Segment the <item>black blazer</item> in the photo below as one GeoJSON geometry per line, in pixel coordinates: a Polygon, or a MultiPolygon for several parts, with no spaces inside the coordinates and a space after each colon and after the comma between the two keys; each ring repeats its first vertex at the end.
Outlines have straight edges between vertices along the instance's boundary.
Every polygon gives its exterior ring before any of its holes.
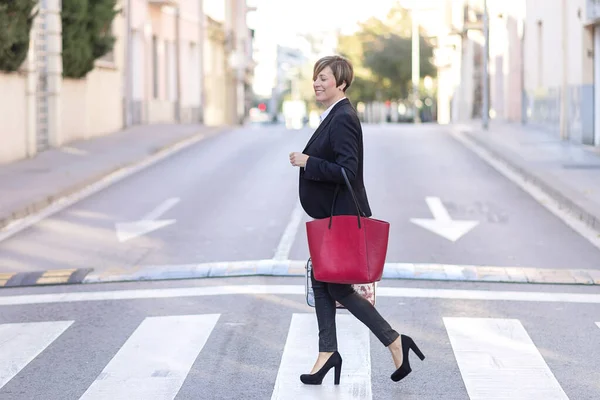
{"type": "Polygon", "coordinates": [[[333,215],[356,215],[356,207],[342,175],[341,167],[344,168],[358,200],[363,215],[368,217],[372,215],[368,201],[363,178],[363,141],[361,125],[355,110],[348,99],[343,99],[337,103],[309,140],[303,152],[309,156],[306,166],[300,169],[299,176],[299,196],[303,208],[308,215],[315,219],[330,217],[332,204],[336,187],[339,183],[339,191],[334,209],[333,215]]]}

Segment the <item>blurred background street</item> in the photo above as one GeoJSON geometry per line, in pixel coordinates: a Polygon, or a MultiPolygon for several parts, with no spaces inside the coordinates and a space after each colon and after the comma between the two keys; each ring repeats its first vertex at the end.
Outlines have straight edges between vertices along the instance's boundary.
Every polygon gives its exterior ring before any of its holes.
{"type": "Polygon", "coordinates": [[[600,3],[590,0],[289,1],[259,0],[0,0],[0,399],[480,399],[600,399],[600,113],[600,3]],[[384,279],[377,285],[377,307],[398,331],[416,338],[427,359],[411,358],[414,373],[398,384],[389,379],[394,366],[388,351],[345,310],[338,311],[340,351],[345,361],[339,388],[329,375],[319,387],[302,386],[298,375],[309,372],[318,354],[315,310],[307,305],[305,267],[308,257],[305,223],[310,220],[298,202],[298,169],[289,166],[288,153],[302,150],[319,123],[323,108],[313,100],[312,66],[322,55],[346,55],[354,65],[355,79],[347,93],[363,124],[365,183],[374,217],[392,223],[384,279]]]}

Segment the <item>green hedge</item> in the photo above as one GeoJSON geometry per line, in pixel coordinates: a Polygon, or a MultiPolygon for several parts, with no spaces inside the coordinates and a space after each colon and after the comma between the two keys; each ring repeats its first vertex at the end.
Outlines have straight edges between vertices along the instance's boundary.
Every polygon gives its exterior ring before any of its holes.
{"type": "Polygon", "coordinates": [[[26,58],[29,46],[31,27],[35,16],[33,10],[38,0],[0,0],[0,70],[7,71],[16,71],[22,64],[26,58]]]}
{"type": "Polygon", "coordinates": [[[115,41],[111,28],[112,22],[119,11],[115,9],[117,0],[63,0],[62,4],[63,76],[73,78],[84,78],[94,67],[94,61],[112,51],[115,41]]]}

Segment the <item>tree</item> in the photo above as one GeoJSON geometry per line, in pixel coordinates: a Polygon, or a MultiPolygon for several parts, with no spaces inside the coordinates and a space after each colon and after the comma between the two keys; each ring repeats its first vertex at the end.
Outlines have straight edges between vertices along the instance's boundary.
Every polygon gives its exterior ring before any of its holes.
{"type": "Polygon", "coordinates": [[[354,79],[348,91],[348,96],[357,101],[372,101],[376,99],[377,89],[377,80],[370,69],[364,66],[363,57],[365,44],[358,35],[339,36],[338,48],[338,52],[343,56],[349,59],[353,65],[354,71],[354,79]]]}
{"type": "Polygon", "coordinates": [[[93,69],[95,60],[105,55],[113,49],[115,39],[111,31],[112,21],[119,11],[115,10],[116,0],[63,0],[62,13],[63,51],[62,57],[63,61],[63,76],[74,78],[83,78],[93,69]]]}
{"type": "Polygon", "coordinates": [[[117,0],[90,0],[89,13],[89,26],[91,35],[92,47],[92,52],[94,59],[100,58],[112,51],[116,39],[112,34],[112,22],[119,11],[115,9],[117,0]]]}
{"type": "MultiPolygon", "coordinates": [[[[387,98],[404,98],[408,95],[409,83],[412,77],[412,40],[398,36],[394,34],[378,38],[374,46],[367,47],[364,56],[364,60],[365,66],[371,70],[375,76],[379,77],[379,82],[383,87],[387,98]]],[[[435,76],[436,71],[430,60],[433,55],[433,48],[420,36],[420,79],[428,75],[435,76]]]]}
{"type": "Polygon", "coordinates": [[[84,77],[93,67],[92,48],[91,46],[90,33],[88,29],[88,0],[64,0],[62,4],[62,10],[61,14],[62,24],[62,41],[63,47],[62,51],[63,73],[64,77],[80,78],[84,77]]]}
{"type": "MultiPolygon", "coordinates": [[[[355,34],[339,37],[338,52],[351,60],[355,70],[355,81],[349,90],[349,94],[358,101],[372,101],[378,99],[392,99],[407,98],[412,76],[412,30],[410,12],[400,6],[396,6],[389,12],[385,21],[375,18],[371,18],[360,25],[360,29],[355,34]]],[[[433,48],[425,38],[420,35],[420,76],[436,76],[436,70],[431,61],[433,54],[433,48]]]]}
{"type": "Polygon", "coordinates": [[[22,64],[26,58],[29,46],[31,27],[35,16],[33,10],[38,1],[34,0],[0,0],[0,70],[9,71],[16,71],[22,64]]]}

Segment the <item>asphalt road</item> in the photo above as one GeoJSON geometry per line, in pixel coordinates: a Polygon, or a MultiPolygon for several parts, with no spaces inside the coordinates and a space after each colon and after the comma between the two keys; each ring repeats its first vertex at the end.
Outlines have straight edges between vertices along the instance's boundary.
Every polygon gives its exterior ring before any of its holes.
{"type": "MultiPolygon", "coordinates": [[[[289,151],[302,151],[311,131],[289,131],[279,127],[235,129],[201,142],[86,199],[0,243],[0,263],[5,271],[17,272],[67,268],[122,269],[148,265],[169,265],[226,261],[248,261],[274,258],[297,204],[297,169],[288,164],[289,151]],[[144,235],[120,242],[115,225],[139,220],[150,215],[158,221],[166,221],[163,226],[144,235]]],[[[392,222],[388,262],[433,263],[551,268],[598,268],[600,251],[449,135],[446,128],[435,126],[368,126],[364,128],[366,186],[375,217],[392,222]],[[433,213],[426,201],[427,196],[437,198],[451,219],[477,222],[477,226],[454,242],[413,223],[411,219],[431,219],[433,213]]],[[[308,256],[304,226],[301,222],[284,255],[291,260],[306,260],[308,256]]]]}
{"type": "MultiPolygon", "coordinates": [[[[414,374],[398,385],[389,379],[394,366],[386,349],[344,311],[340,311],[340,350],[345,361],[341,387],[334,389],[330,377],[321,388],[299,386],[298,374],[309,371],[317,354],[314,311],[304,303],[302,278],[247,277],[243,278],[4,289],[0,290],[0,399],[293,399],[545,399],[594,400],[600,398],[600,298],[597,287],[434,282],[383,281],[378,290],[378,308],[398,330],[415,338],[427,357],[423,363],[411,356],[414,374]]],[[[34,271],[58,268],[90,268],[105,271],[212,262],[279,259],[306,260],[308,254],[302,214],[297,213],[297,170],[289,165],[288,153],[301,150],[312,132],[250,127],[221,134],[196,144],[0,242],[0,263],[5,271],[34,271]],[[156,228],[137,237],[127,237],[127,223],[145,218],[154,222],[136,226],[156,228]]],[[[449,135],[446,128],[434,126],[368,126],[364,128],[366,185],[374,216],[392,222],[388,262],[555,268],[598,268],[599,250],[449,135]],[[451,219],[477,222],[474,228],[454,242],[415,223],[413,219],[443,218],[446,212],[451,219]]]]}
{"type": "Polygon", "coordinates": [[[334,388],[331,373],[320,388],[301,385],[297,375],[309,371],[316,356],[316,334],[314,310],[306,305],[302,293],[282,294],[282,287],[302,289],[302,278],[249,277],[180,281],[4,289],[0,300],[0,399],[20,400],[119,399],[413,399],[425,400],[512,399],[558,399],[591,400],[600,398],[600,312],[600,294],[592,287],[385,281],[380,286],[377,307],[396,329],[413,337],[427,357],[422,362],[411,354],[412,374],[398,384],[388,379],[394,368],[389,352],[366,329],[353,321],[345,310],[338,313],[340,351],[344,360],[341,387],[334,388]],[[191,328],[172,322],[178,316],[204,318],[191,328]],[[248,294],[220,294],[232,288],[254,288],[248,294]],[[70,324],[44,327],[44,334],[35,331],[35,323],[70,324]],[[498,300],[493,297],[510,290],[515,300],[498,300]],[[14,325],[12,335],[6,331],[8,324],[33,323],[29,328],[14,325]],[[528,301],[517,300],[519,295],[531,296],[528,301]],[[57,337],[43,338],[58,329],[57,337]],[[32,358],[24,366],[21,358],[32,358]],[[257,287],[268,288],[260,295],[257,287]],[[40,298],[39,294],[59,294],[40,298]],[[158,325],[148,326],[152,318],[158,325]]]}

